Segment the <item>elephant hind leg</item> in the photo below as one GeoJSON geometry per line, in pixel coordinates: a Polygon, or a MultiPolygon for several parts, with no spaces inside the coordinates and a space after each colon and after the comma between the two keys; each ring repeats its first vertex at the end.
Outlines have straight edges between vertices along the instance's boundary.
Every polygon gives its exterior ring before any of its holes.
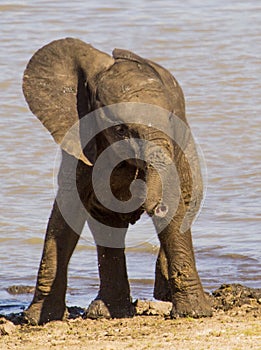
{"type": "Polygon", "coordinates": [[[134,307],[131,302],[130,291],[126,268],[126,262],[124,248],[113,248],[97,246],[98,261],[100,280],[100,289],[97,298],[91,303],[86,312],[86,317],[95,319],[98,318],[121,318],[132,317],[134,314],[134,307]]]}
{"type": "MultiPolygon", "coordinates": [[[[115,318],[132,317],[134,314],[134,307],[131,301],[129,283],[127,273],[124,243],[125,237],[127,230],[127,225],[121,222],[121,228],[117,228],[106,226],[101,224],[93,218],[89,217],[88,222],[91,231],[97,246],[98,266],[99,270],[100,284],[98,295],[88,308],[85,316],[88,318],[115,318]]],[[[111,220],[120,223],[120,218],[112,218],[111,220]]]]}
{"type": "Polygon", "coordinates": [[[154,294],[153,294],[155,299],[163,301],[172,301],[171,295],[171,291],[169,283],[168,272],[168,264],[166,256],[164,251],[162,247],[161,246],[159,252],[158,257],[156,262],[155,279],[154,290],[154,294]]]}

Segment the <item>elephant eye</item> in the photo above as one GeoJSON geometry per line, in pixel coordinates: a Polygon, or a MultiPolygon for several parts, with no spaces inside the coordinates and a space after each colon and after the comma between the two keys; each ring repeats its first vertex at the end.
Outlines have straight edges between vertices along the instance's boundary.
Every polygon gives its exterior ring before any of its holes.
{"type": "Polygon", "coordinates": [[[120,124],[122,125],[118,125],[114,127],[114,132],[120,137],[127,137],[128,135],[128,127],[127,129],[126,125],[120,124]]]}

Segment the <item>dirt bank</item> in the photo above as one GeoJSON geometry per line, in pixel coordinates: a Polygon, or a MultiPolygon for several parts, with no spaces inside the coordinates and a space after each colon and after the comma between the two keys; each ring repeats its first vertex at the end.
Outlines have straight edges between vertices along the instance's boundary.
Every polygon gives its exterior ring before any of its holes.
{"type": "Polygon", "coordinates": [[[194,349],[236,349],[261,349],[261,290],[255,290],[237,285],[226,285],[213,293],[212,299],[214,314],[212,318],[195,319],[189,318],[172,320],[168,318],[169,304],[158,304],[140,301],[137,305],[137,316],[131,319],[97,320],[83,319],[81,315],[82,310],[78,308],[70,309],[71,320],[51,322],[43,326],[32,326],[22,323],[22,318],[12,315],[0,319],[0,349],[33,349],[37,350],[48,349],[116,349],[194,349]]]}

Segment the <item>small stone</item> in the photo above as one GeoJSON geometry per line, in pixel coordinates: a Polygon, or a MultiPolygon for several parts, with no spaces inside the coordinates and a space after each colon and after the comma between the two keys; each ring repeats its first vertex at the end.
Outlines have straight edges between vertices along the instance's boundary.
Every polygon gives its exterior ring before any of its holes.
{"type": "Polygon", "coordinates": [[[142,300],[138,299],[134,304],[136,311],[136,315],[142,315],[146,313],[147,311],[148,313],[149,307],[149,301],[145,300],[142,300]]]}
{"type": "Polygon", "coordinates": [[[0,318],[0,336],[3,335],[8,335],[12,333],[15,329],[16,328],[14,324],[10,321],[9,321],[4,318],[0,318]]]}
{"type": "Polygon", "coordinates": [[[255,306],[248,304],[244,304],[240,307],[243,309],[251,309],[255,308],[255,306]]]}
{"type": "Polygon", "coordinates": [[[7,292],[10,294],[16,295],[17,294],[26,294],[33,293],[35,289],[33,286],[21,285],[13,285],[7,288],[7,292]]]}
{"type": "Polygon", "coordinates": [[[134,303],[136,310],[136,315],[146,315],[169,316],[171,311],[172,306],[171,302],[152,301],[146,300],[139,300],[139,299],[134,303]]]}
{"type": "Polygon", "coordinates": [[[165,316],[169,316],[172,308],[172,303],[170,302],[154,301],[150,301],[150,314],[154,315],[165,316]]]}

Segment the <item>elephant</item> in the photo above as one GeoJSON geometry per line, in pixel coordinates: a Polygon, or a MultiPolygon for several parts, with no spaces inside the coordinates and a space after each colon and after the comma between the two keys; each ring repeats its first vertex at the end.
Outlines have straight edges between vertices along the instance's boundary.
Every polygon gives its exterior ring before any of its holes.
{"type": "Polygon", "coordinates": [[[144,212],[151,217],[159,240],[159,249],[155,271],[154,297],[159,300],[172,302],[171,317],[207,317],[212,315],[211,307],[197,272],[191,234],[191,225],[200,208],[203,190],[200,162],[192,134],[185,115],[185,102],[182,89],[170,72],[156,63],[123,49],[114,49],[111,56],[76,38],[64,38],[53,41],[39,49],[32,57],[26,67],[23,78],[23,93],[31,111],[48,130],[61,149],[62,157],[58,178],[58,189],[47,228],[33,300],[24,313],[28,321],[35,324],[43,324],[50,321],[64,319],[66,312],[65,297],[66,293],[68,264],[84,225],[88,223],[96,245],[100,284],[98,294],[86,310],[86,318],[113,318],[134,317],[135,310],[130,293],[125,254],[126,250],[125,237],[129,225],[138,221],[144,212]]]}

